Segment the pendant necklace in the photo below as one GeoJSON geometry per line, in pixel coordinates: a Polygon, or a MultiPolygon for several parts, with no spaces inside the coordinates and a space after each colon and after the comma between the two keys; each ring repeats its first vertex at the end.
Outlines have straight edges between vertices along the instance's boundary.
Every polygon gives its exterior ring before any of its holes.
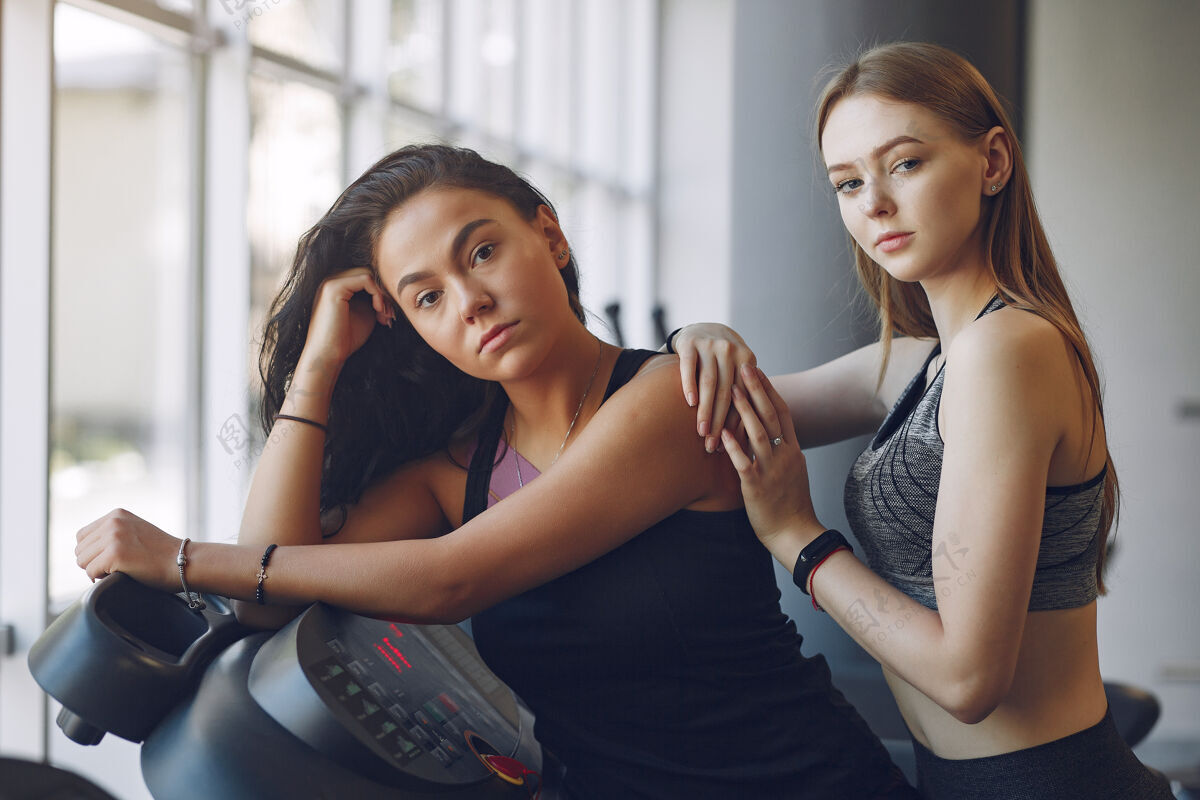
{"type": "MultiPolygon", "coordinates": [[[[596,377],[602,359],[603,347],[602,341],[598,341],[600,347],[595,365],[584,392],[571,421],[565,436],[550,466],[554,465],[563,451],[580,415],[581,411],[596,377]]],[[[515,441],[515,434],[516,416],[514,411],[510,429],[510,436],[509,441],[514,451],[514,460],[518,479],[519,487],[523,487],[524,483],[520,467],[520,456],[512,443],[515,441]]]]}

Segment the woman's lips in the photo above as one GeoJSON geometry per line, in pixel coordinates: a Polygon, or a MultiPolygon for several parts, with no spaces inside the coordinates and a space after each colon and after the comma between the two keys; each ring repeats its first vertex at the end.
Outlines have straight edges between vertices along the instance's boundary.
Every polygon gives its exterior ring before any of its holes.
{"type": "Polygon", "coordinates": [[[904,233],[891,233],[885,234],[878,239],[876,243],[876,248],[887,253],[895,252],[909,243],[912,239],[914,234],[910,232],[904,233]]]}
{"type": "Polygon", "coordinates": [[[479,352],[483,354],[492,352],[503,347],[511,337],[514,328],[517,323],[509,323],[509,324],[493,326],[482,338],[479,352]]]}

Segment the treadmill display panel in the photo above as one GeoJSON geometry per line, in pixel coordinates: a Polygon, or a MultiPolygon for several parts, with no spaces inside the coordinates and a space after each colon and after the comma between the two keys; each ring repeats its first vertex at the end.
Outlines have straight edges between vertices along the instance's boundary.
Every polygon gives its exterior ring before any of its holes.
{"type": "Polygon", "coordinates": [[[455,626],[421,626],[375,620],[331,611],[311,624],[301,626],[297,644],[306,677],[330,707],[341,709],[338,715],[375,754],[403,770],[454,783],[487,779],[491,773],[472,753],[465,738],[469,732],[486,740],[502,753],[517,755],[521,721],[511,691],[487,670],[467,635],[455,626]]]}

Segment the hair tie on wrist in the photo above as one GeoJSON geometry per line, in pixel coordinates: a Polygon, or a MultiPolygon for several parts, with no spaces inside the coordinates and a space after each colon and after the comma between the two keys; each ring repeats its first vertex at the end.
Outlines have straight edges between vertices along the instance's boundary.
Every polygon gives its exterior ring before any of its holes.
{"type": "Polygon", "coordinates": [[[306,424],[318,428],[323,432],[328,433],[326,425],[311,419],[285,414],[276,414],[274,418],[277,421],[281,419],[293,421],[306,424]]]}
{"type": "Polygon", "coordinates": [[[683,329],[683,327],[679,327],[672,331],[666,338],[666,343],[667,353],[679,355],[678,354],[673,345],[673,340],[677,334],[679,334],[683,329]]]}
{"type": "Polygon", "coordinates": [[[813,581],[818,568],[824,564],[833,555],[842,551],[852,552],[850,545],[843,546],[839,546],[823,557],[812,567],[807,580],[807,593],[810,594],[813,607],[816,611],[825,612],[824,608],[818,603],[813,585],[813,581]]]}

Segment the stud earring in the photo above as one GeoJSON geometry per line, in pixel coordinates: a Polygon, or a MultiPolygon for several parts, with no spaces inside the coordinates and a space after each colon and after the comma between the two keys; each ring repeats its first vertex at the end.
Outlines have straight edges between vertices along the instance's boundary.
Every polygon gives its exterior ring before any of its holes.
{"type": "Polygon", "coordinates": [[[1000,184],[993,184],[990,186],[990,190],[993,194],[994,193],[998,192],[1000,190],[1001,186],[1000,184]]]}
{"type": "Polygon", "coordinates": [[[568,255],[568,251],[565,249],[558,254],[558,259],[561,260],[566,259],[568,255]]]}

